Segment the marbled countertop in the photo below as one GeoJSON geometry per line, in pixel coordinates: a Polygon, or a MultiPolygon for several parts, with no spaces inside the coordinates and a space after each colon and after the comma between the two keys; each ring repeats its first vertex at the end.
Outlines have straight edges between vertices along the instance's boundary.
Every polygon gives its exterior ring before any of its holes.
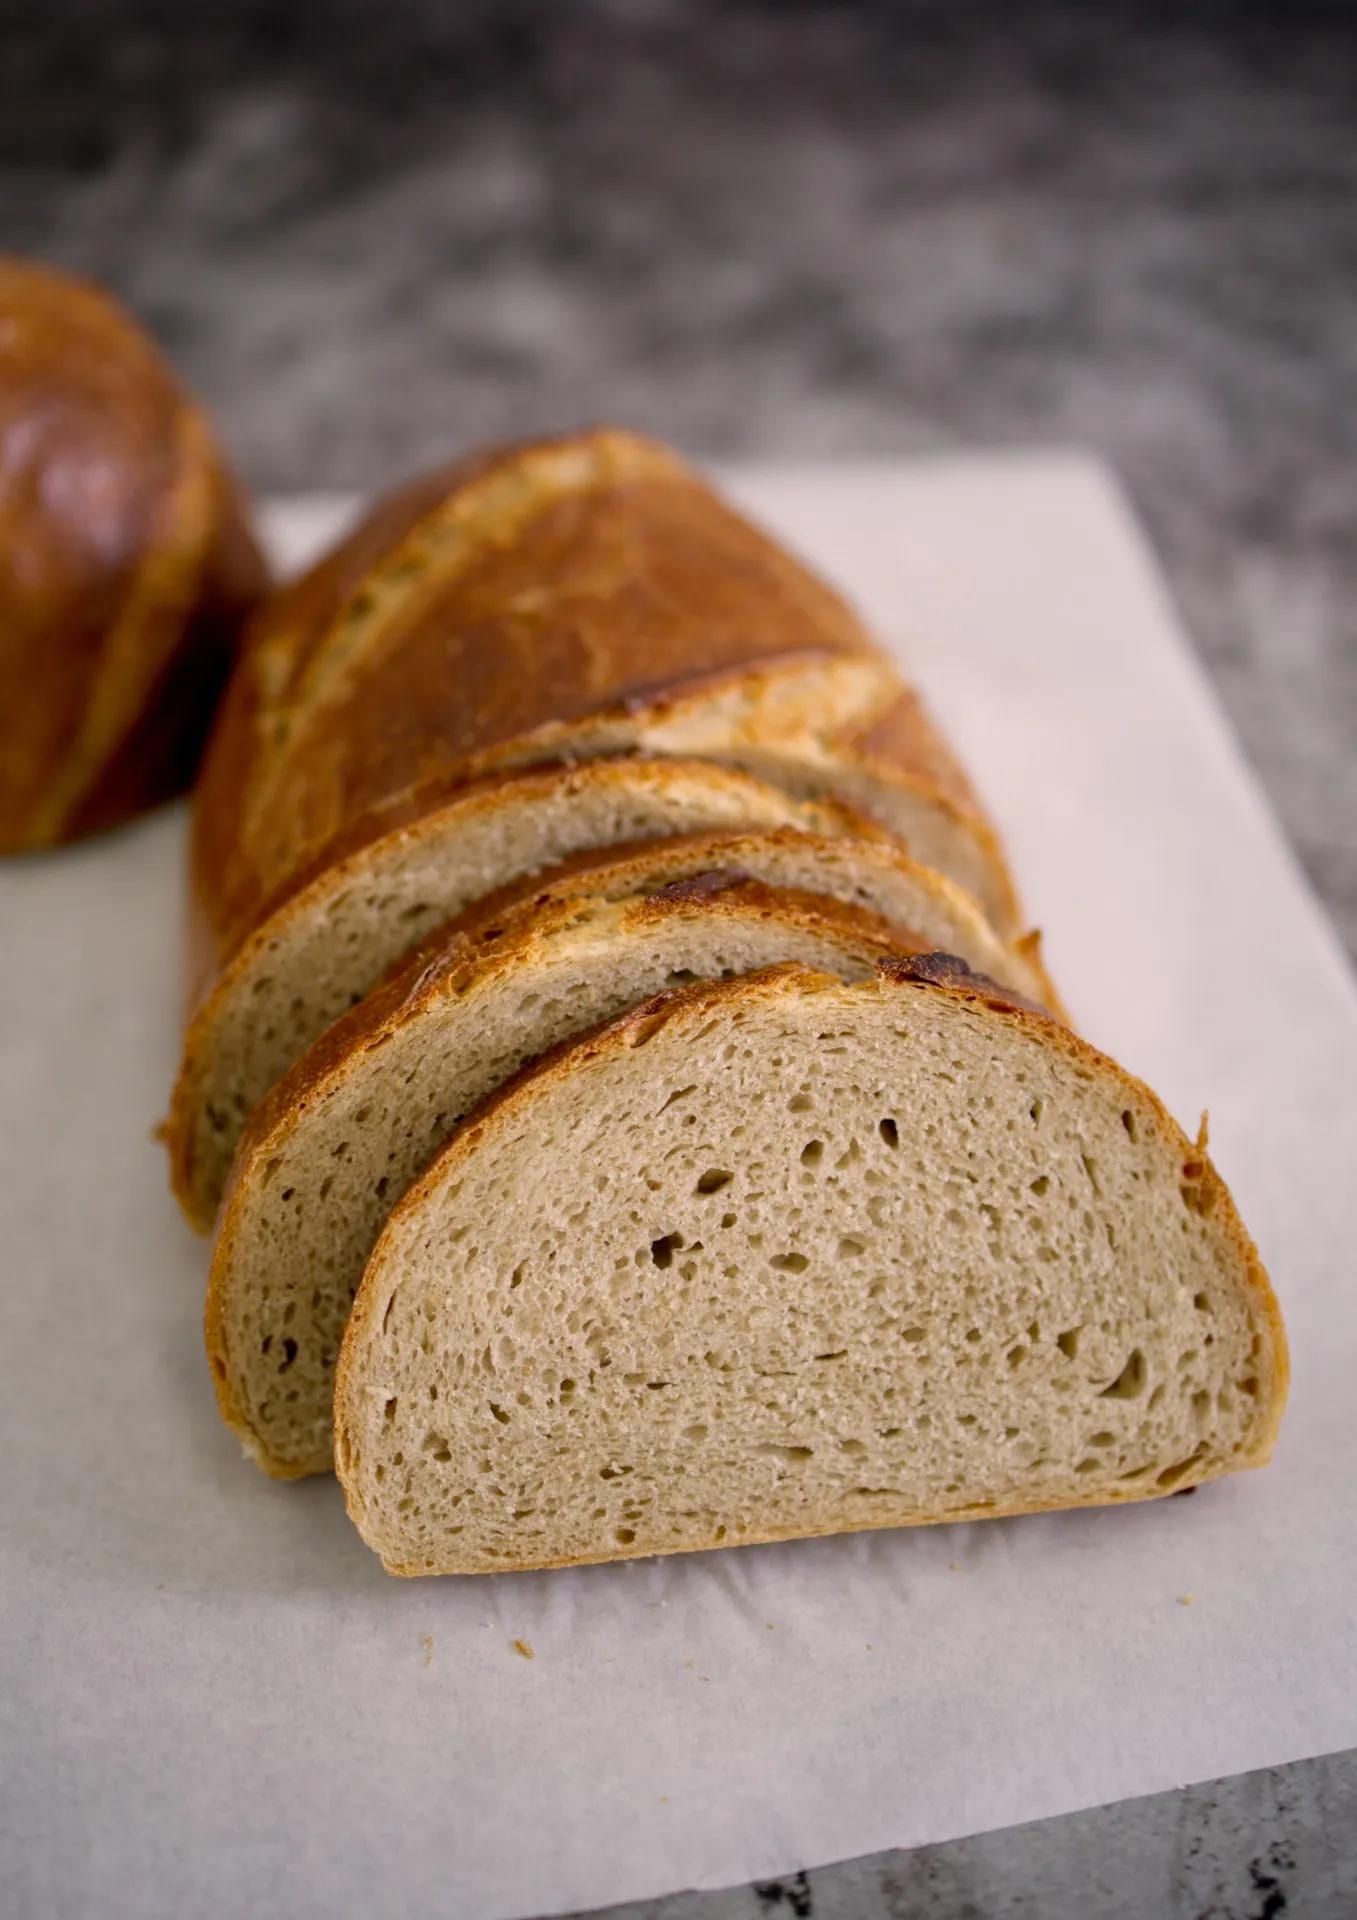
{"type": "MultiPolygon", "coordinates": [[[[314,0],[285,9],[257,0],[201,0],[173,16],[150,0],[9,0],[0,73],[0,246],[38,254],[105,280],[137,307],[217,413],[246,476],[260,489],[367,487],[474,440],[606,416],[668,435],[701,457],[857,456],[1038,442],[1086,445],[1115,465],[1148,525],[1208,670],[1304,864],[1357,953],[1357,34],[1345,8],[1244,6],[889,6],[654,0],[563,8],[514,0],[314,0]]],[[[735,1894],[665,1903],[671,1920],[697,1912],[985,1915],[1337,1916],[1357,1912],[1357,1767],[1349,1757],[735,1894]]]]}

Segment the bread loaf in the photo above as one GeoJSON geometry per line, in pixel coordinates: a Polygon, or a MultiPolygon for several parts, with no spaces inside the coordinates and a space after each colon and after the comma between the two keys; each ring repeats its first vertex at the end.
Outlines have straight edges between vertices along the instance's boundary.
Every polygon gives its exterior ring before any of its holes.
{"type": "Polygon", "coordinates": [[[207,1316],[209,1352],[224,1414],[266,1471],[286,1476],[329,1469],[332,1371],[349,1305],[385,1216],[465,1113],[532,1055],[688,975],[716,976],[795,957],[833,966],[847,977],[869,971],[875,955],[948,941],[978,963],[1033,978],[996,940],[966,895],[885,847],[786,831],[707,836],[659,843],[500,897],[466,918],[326,1034],[264,1100],[240,1145],[214,1255],[207,1316]]]}
{"type": "MultiPolygon", "coordinates": [[[[205,766],[195,825],[195,886],[204,944],[219,964],[306,873],[424,811],[466,778],[511,765],[629,750],[734,755],[743,747],[820,748],[883,717],[899,694],[899,679],[842,599],[730,508],[663,446],[617,430],[597,430],[490,452],[412,486],[379,506],[330,557],[272,603],[235,678],[205,766]]],[[[897,740],[924,801],[939,759],[925,728],[911,748],[897,740]]],[[[972,798],[944,779],[938,798],[945,814],[974,811],[972,798]]]]}
{"type": "Polygon", "coordinates": [[[531,1568],[824,1533],[1154,1498],[1268,1459],[1286,1394],[1287,1348],[1271,1288],[1222,1180],[1145,1088],[1049,1018],[1018,1005],[944,956],[926,956],[852,986],[797,966],[685,990],[640,1007],[536,1064],[482,1107],[396,1207],[370,1258],[344,1341],[335,1391],[336,1458],[352,1518],[392,1572],[412,1574],[531,1568]]]}
{"type": "Polygon", "coordinates": [[[264,589],[264,566],[204,415],[185,395],[153,343],[113,301],[91,286],[32,263],[0,257],[0,746],[0,853],[43,847],[110,826],[183,789],[192,776],[243,617],[264,589]]]}
{"type": "Polygon", "coordinates": [[[382,501],[330,556],[273,601],[254,629],[210,748],[194,821],[191,1024],[167,1130],[176,1187],[195,1226],[210,1222],[239,1130],[257,1100],[327,1023],[360,998],[404,949],[486,890],[580,850],[697,827],[824,823],[828,804],[840,829],[880,833],[863,814],[849,822],[838,788],[996,906],[1007,939],[1017,933],[1012,891],[997,842],[962,774],[917,704],[837,595],[726,506],[667,449],[624,432],[600,430],[483,454],[382,501]],[[659,768],[659,755],[684,763],[673,776],[659,768]]]}

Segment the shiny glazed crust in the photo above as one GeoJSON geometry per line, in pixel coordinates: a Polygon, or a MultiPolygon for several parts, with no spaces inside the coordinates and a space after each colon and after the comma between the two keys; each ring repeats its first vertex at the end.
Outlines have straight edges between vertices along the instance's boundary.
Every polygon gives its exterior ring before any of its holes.
{"type": "Polygon", "coordinates": [[[0,731],[0,852],[42,847],[108,827],[182,790],[191,778],[244,615],[263,593],[266,573],[238,495],[202,413],[186,398],[154,344],[113,301],[91,286],[30,263],[0,258],[0,672],[7,691],[0,731]]]}

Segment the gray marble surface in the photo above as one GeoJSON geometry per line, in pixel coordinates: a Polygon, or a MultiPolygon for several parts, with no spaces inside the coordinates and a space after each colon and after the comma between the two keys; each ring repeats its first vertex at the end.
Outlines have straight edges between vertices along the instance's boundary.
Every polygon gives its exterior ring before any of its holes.
{"type": "MultiPolygon", "coordinates": [[[[1087,445],[1114,463],[1148,524],[1205,663],[1307,869],[1357,953],[1357,15],[1340,6],[922,6],[643,0],[583,6],[431,0],[200,0],[174,11],[151,0],[6,0],[0,49],[0,243],[97,275],[132,301],[217,412],[244,472],[259,489],[370,486],[473,440],[605,416],[660,431],[699,455],[828,457],[1037,442],[1087,445]]],[[[730,1894],[662,1902],[667,1920],[716,1915],[1158,1916],[1214,1920],[1357,1914],[1357,1765],[1349,1756],[730,1894]]]]}

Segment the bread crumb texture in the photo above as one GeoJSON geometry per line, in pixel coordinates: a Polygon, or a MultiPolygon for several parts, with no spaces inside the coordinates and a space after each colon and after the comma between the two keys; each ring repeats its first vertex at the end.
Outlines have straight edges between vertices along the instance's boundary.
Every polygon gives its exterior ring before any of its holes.
{"type": "Polygon", "coordinates": [[[393,1572],[492,1571],[1153,1497],[1267,1458],[1284,1396],[1287,1358],[1274,1298],[1222,1183],[1148,1091],[1054,1023],[956,988],[875,980],[853,986],[785,967],[641,1008],[522,1079],[451,1144],[393,1215],[371,1259],[341,1357],[336,1402],[338,1462],[353,1518],[393,1572]]]}

